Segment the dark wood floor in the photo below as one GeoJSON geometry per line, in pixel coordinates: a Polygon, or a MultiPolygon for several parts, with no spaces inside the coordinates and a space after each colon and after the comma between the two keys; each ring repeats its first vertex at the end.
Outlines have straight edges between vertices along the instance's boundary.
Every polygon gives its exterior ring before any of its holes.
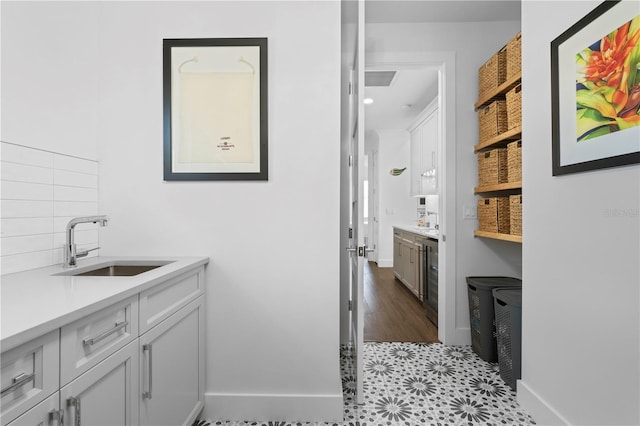
{"type": "Polygon", "coordinates": [[[378,342],[438,342],[437,329],[426,317],[423,305],[403,284],[394,277],[393,268],[379,268],[375,262],[365,262],[364,271],[364,301],[365,309],[364,340],[378,342]]]}

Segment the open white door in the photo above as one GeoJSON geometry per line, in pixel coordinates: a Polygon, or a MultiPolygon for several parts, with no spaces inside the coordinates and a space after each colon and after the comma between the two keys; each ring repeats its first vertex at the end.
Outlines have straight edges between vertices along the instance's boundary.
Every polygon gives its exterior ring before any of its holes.
{"type": "Polygon", "coordinates": [[[351,132],[349,164],[350,170],[350,236],[348,250],[350,255],[351,295],[350,301],[351,313],[351,328],[350,333],[354,359],[354,372],[356,379],[356,400],[358,404],[364,403],[363,386],[364,373],[363,356],[364,311],[363,306],[363,268],[366,254],[364,224],[364,205],[363,182],[365,178],[360,170],[364,160],[364,134],[362,130],[364,126],[364,106],[361,98],[364,93],[364,0],[358,0],[357,34],[354,61],[351,75],[350,106],[350,126],[351,132]]]}

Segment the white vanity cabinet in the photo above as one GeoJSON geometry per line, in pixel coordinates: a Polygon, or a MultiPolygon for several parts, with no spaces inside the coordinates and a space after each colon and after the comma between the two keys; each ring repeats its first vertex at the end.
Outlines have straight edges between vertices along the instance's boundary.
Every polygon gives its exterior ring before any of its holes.
{"type": "MultiPolygon", "coordinates": [[[[204,261],[200,259],[189,260],[194,264],[175,269],[168,268],[168,278],[158,274],[123,285],[127,292],[112,293],[109,299],[91,298],[93,304],[65,314],[67,319],[53,319],[50,328],[43,330],[43,335],[24,343],[20,341],[1,354],[2,372],[1,426],[60,426],[64,425],[83,426],[191,425],[204,407],[204,261]],[[106,299],[114,302],[106,306],[106,299]]],[[[104,293],[119,277],[85,278],[73,277],[73,284],[85,292],[84,284],[104,293]]],[[[13,339],[32,335],[33,329],[27,329],[22,335],[13,335],[13,339]]],[[[64,280],[61,290],[66,291],[70,288],[64,280]]],[[[68,298],[79,304],[70,292],[68,298]]],[[[30,306],[25,306],[26,312],[33,312],[30,306]]]]}

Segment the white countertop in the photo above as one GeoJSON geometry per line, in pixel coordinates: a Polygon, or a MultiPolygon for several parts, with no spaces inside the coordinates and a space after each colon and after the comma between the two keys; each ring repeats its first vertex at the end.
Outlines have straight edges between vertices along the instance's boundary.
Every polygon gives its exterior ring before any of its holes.
{"type": "Polygon", "coordinates": [[[439,240],[439,231],[435,229],[414,225],[407,225],[401,224],[399,225],[393,225],[393,227],[399,229],[416,234],[434,239],[439,240]]]}
{"type": "Polygon", "coordinates": [[[135,276],[106,277],[102,276],[61,276],[53,274],[70,271],[59,265],[36,269],[2,276],[0,286],[1,311],[0,344],[2,351],[10,349],[89,314],[147,289],[161,282],[179,275],[189,270],[208,263],[210,258],[204,257],[98,257],[78,261],[78,270],[89,266],[116,261],[145,261],[150,262],[169,261],[170,263],[135,276]]]}

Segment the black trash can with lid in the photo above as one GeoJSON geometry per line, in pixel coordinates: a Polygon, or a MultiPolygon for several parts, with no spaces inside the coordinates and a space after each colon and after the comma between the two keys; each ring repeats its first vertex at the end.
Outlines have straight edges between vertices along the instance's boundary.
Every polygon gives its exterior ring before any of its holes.
{"type": "Polygon", "coordinates": [[[522,289],[502,289],[498,288],[493,290],[496,325],[498,361],[501,378],[514,390],[516,389],[516,382],[521,376],[522,307],[522,289]]]}
{"type": "Polygon", "coordinates": [[[468,296],[472,349],[484,360],[488,362],[498,362],[495,323],[493,289],[509,287],[516,288],[521,288],[522,281],[516,278],[500,276],[470,276],[466,278],[468,286],[468,296]]]}

